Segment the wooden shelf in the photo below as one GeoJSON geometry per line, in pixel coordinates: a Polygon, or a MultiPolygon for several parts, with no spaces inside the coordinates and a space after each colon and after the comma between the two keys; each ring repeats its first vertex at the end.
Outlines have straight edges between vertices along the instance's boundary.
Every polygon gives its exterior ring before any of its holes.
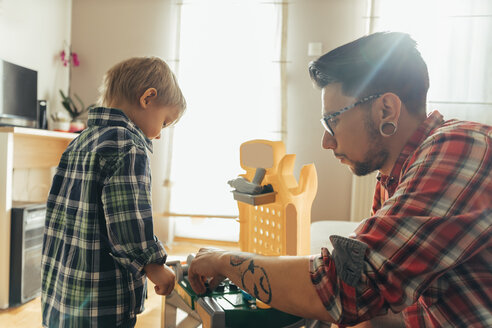
{"type": "Polygon", "coordinates": [[[59,162],[61,155],[68,145],[77,135],[73,133],[60,132],[26,128],[14,127],[0,127],[0,134],[9,134],[13,144],[11,147],[13,156],[13,168],[44,168],[57,166],[59,162]]]}
{"type": "Polygon", "coordinates": [[[14,134],[18,135],[33,136],[37,136],[51,138],[64,139],[71,140],[75,138],[78,134],[74,133],[63,132],[47,130],[42,129],[26,128],[22,127],[2,126],[0,128],[0,132],[14,133],[14,134]]]}
{"type": "Polygon", "coordinates": [[[10,216],[12,205],[13,176],[13,169],[48,168],[57,167],[62,154],[68,145],[78,134],[37,129],[16,127],[0,127],[0,309],[8,308],[9,302],[10,244],[10,216]]]}

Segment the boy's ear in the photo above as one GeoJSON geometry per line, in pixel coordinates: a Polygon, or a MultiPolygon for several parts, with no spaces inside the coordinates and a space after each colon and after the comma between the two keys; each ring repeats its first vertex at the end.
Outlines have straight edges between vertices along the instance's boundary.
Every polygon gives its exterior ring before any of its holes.
{"type": "Polygon", "coordinates": [[[148,105],[157,98],[157,90],[154,88],[149,88],[144,92],[140,98],[140,104],[143,108],[147,108],[148,105]]]}

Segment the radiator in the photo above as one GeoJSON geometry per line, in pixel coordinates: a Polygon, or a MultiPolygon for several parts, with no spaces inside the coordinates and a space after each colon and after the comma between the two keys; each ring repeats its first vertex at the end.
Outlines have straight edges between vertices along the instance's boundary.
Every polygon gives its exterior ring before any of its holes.
{"type": "Polygon", "coordinates": [[[354,175],[352,179],[351,207],[350,212],[350,221],[360,221],[365,218],[369,217],[371,210],[373,201],[374,189],[375,190],[377,171],[366,176],[360,177],[354,175]]]}

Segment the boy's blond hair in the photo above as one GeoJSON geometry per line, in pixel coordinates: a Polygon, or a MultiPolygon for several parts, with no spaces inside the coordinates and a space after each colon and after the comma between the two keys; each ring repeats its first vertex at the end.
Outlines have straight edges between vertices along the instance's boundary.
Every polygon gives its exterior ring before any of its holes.
{"type": "Polygon", "coordinates": [[[103,82],[100,88],[100,95],[99,104],[102,106],[108,106],[112,103],[124,101],[130,104],[137,104],[139,99],[146,90],[150,88],[155,88],[158,94],[157,99],[163,106],[178,107],[181,116],[186,108],[186,101],[180,89],[175,76],[167,64],[161,59],[157,57],[134,57],[121,62],[109,69],[103,78],[103,82]]]}

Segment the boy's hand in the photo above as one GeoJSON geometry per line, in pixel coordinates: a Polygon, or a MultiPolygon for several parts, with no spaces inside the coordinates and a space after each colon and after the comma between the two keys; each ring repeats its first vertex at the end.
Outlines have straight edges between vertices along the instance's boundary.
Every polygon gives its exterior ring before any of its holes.
{"type": "Polygon", "coordinates": [[[175,284],[175,274],[173,270],[166,265],[163,266],[164,270],[162,274],[162,283],[160,284],[155,283],[157,284],[153,287],[157,295],[168,295],[173,291],[175,284]]]}
{"type": "Polygon", "coordinates": [[[160,265],[152,263],[145,265],[144,269],[148,277],[155,285],[154,289],[157,295],[169,295],[174,288],[175,282],[175,275],[173,270],[166,265],[160,265]]]}

